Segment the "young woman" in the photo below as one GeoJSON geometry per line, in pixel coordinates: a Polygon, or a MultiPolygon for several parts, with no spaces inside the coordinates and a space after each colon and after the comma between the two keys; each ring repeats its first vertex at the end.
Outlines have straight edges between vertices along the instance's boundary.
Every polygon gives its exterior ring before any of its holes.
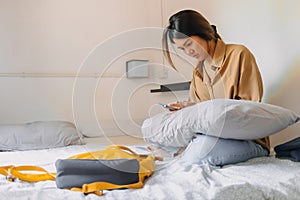
{"type": "MultiPolygon", "coordinates": [[[[169,41],[178,48],[182,50],[189,56],[196,58],[198,62],[194,69],[190,87],[190,94],[188,102],[177,102],[169,105],[181,108],[200,102],[217,98],[241,99],[246,100],[261,101],[263,90],[262,79],[253,54],[244,45],[230,44],[225,44],[217,32],[216,27],[212,25],[198,12],[191,10],[183,10],[170,17],[169,21],[169,25],[165,30],[162,41],[165,57],[174,69],[176,69],[170,55],[169,46],[169,41]]],[[[190,144],[182,156],[182,159],[194,163],[208,163],[212,165],[220,166],[245,161],[251,158],[269,155],[269,142],[268,138],[259,139],[255,141],[246,141],[217,138],[199,134],[190,144]]]]}

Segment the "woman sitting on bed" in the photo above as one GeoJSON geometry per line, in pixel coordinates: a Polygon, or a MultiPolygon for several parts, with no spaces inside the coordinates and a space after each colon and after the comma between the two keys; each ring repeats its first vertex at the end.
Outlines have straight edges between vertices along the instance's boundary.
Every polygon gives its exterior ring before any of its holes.
{"type": "MultiPolygon", "coordinates": [[[[257,101],[261,101],[263,90],[262,79],[253,54],[244,45],[230,44],[225,44],[217,32],[216,27],[212,25],[198,12],[191,10],[183,10],[170,17],[169,24],[164,33],[162,42],[164,50],[164,55],[173,68],[176,69],[171,59],[168,44],[168,40],[178,48],[182,50],[189,56],[196,58],[198,62],[194,69],[190,89],[189,102],[178,102],[169,104],[180,109],[193,104],[211,99],[220,98],[238,99],[257,101]]],[[[256,141],[247,141],[217,138],[199,134],[189,145],[182,157],[186,161],[194,163],[208,163],[212,165],[219,166],[245,161],[251,158],[269,155],[269,141],[267,137],[256,141]]],[[[178,150],[170,147],[160,147],[169,152],[173,153],[178,150]]],[[[157,148],[152,146],[149,148],[155,151],[157,148]]]]}

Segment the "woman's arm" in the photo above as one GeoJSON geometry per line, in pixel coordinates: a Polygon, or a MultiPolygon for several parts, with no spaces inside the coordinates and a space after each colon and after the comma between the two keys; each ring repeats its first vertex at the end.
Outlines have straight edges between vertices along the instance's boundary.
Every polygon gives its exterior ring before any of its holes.
{"type": "Polygon", "coordinates": [[[242,52],[241,56],[240,65],[240,72],[238,88],[238,96],[240,99],[249,100],[260,102],[262,98],[263,94],[263,85],[262,78],[254,57],[252,53],[249,50],[247,51],[242,52]]]}

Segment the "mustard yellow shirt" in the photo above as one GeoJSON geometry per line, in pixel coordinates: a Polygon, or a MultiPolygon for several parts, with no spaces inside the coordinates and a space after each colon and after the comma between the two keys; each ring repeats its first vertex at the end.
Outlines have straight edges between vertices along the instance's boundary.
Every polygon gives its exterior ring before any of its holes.
{"type": "MultiPolygon", "coordinates": [[[[217,42],[212,60],[200,62],[194,69],[190,87],[190,91],[189,100],[193,102],[199,102],[217,98],[241,99],[246,100],[250,100],[260,102],[263,94],[263,84],[260,72],[253,55],[245,46],[236,44],[225,44],[220,38],[217,42]]],[[[263,138],[265,139],[255,140],[260,144],[268,148],[269,148],[269,138],[263,138]]]]}
{"type": "Polygon", "coordinates": [[[211,64],[215,71],[215,76],[211,79],[207,74],[204,66],[205,62],[200,62],[194,69],[190,89],[190,101],[197,102],[218,98],[242,99],[246,100],[261,101],[263,93],[263,85],[261,76],[253,54],[243,45],[231,44],[225,44],[222,40],[218,40],[215,49],[211,64]]]}

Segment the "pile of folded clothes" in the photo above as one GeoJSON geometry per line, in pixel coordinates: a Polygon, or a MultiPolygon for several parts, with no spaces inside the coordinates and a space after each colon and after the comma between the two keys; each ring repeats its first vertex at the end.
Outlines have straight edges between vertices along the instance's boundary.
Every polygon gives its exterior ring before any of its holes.
{"type": "Polygon", "coordinates": [[[276,157],[278,158],[287,159],[295,161],[300,161],[300,137],[298,137],[286,143],[278,145],[279,146],[274,147],[274,149],[276,153],[276,157]]]}

